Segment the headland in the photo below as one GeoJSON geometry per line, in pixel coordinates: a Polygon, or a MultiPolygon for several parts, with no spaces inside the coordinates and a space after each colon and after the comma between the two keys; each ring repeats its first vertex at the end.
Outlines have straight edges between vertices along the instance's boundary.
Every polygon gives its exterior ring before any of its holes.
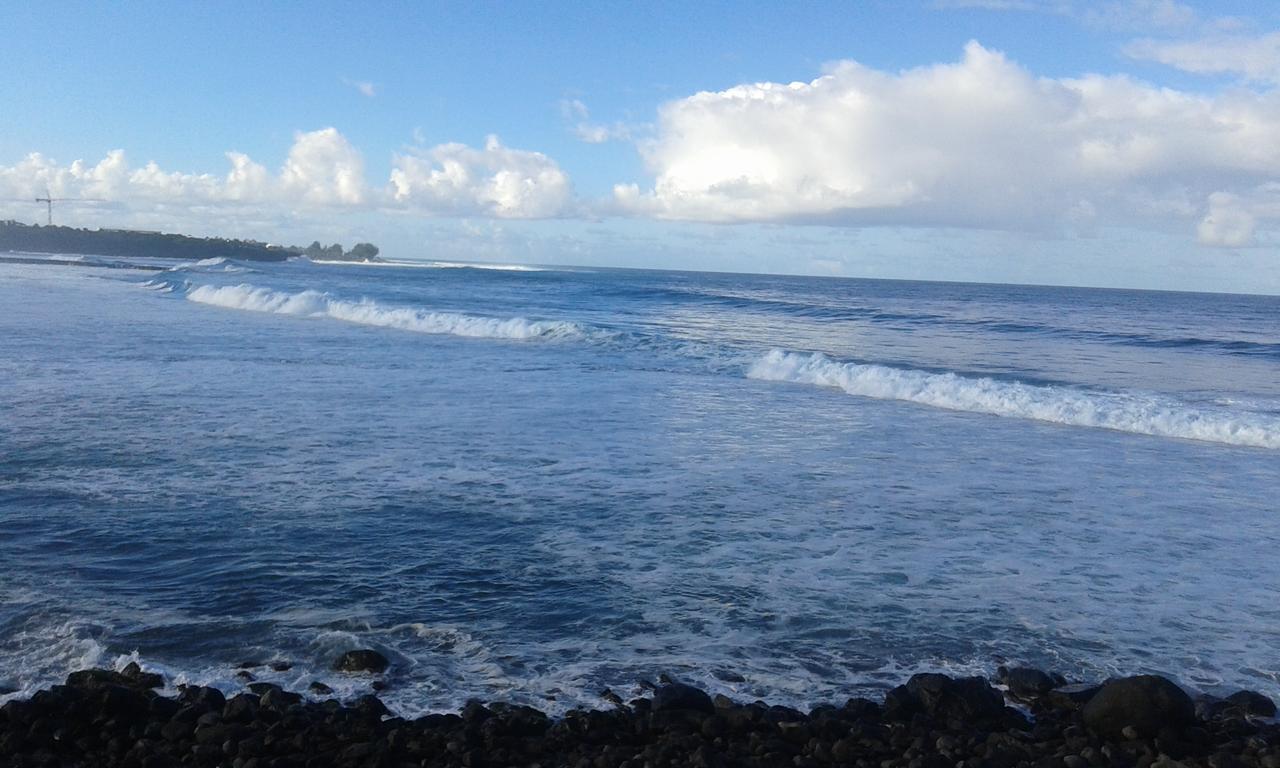
{"type": "Polygon", "coordinates": [[[51,225],[28,225],[13,221],[0,221],[0,251],[140,258],[173,259],[192,261],[213,258],[223,258],[256,261],[283,261],[295,256],[305,256],[314,260],[369,262],[379,261],[377,247],[369,243],[359,243],[347,252],[339,243],[323,247],[317,240],[307,247],[278,245],[251,240],[193,237],[181,234],[122,229],[84,229],[51,225]]]}

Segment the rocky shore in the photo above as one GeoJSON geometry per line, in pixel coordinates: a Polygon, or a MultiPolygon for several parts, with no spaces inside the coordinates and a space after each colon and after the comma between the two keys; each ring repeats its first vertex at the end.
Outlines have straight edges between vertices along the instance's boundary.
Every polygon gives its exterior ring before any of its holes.
{"type": "MultiPolygon", "coordinates": [[[[1280,768],[1280,728],[1272,700],[1245,690],[1224,699],[1192,698],[1172,682],[1157,676],[1122,677],[1099,684],[1068,684],[1063,678],[1032,669],[1001,669],[997,687],[987,680],[919,673],[877,702],[860,698],[803,712],[760,702],[735,702],[668,679],[651,687],[653,696],[626,701],[605,690],[606,709],[574,711],[556,720],[531,707],[473,701],[457,714],[435,714],[409,720],[393,716],[373,693],[350,701],[314,701],[271,684],[252,682],[233,696],[208,687],[181,686],[173,697],[161,694],[165,680],[132,664],[119,672],[93,669],[71,674],[64,683],[0,706],[0,764],[7,766],[229,766],[233,768],[309,768],[313,766],[527,766],[584,768],[686,766],[855,766],[859,768],[1176,768],[1186,766],[1280,768]]],[[[386,661],[374,651],[359,651],[335,661],[335,668],[354,674],[380,672],[386,661]]]]}

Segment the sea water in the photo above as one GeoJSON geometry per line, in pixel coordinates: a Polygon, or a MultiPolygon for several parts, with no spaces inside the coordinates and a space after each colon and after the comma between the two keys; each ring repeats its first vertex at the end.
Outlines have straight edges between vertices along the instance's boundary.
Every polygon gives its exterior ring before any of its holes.
{"type": "Polygon", "coordinates": [[[235,669],[244,660],[284,662],[289,670],[253,669],[255,676],[301,690],[316,679],[347,695],[368,691],[369,679],[330,671],[341,651],[372,646],[392,658],[384,699],[403,715],[456,708],[469,697],[525,702],[553,711],[602,704],[604,688],[629,696],[663,673],[741,699],[805,705],[884,690],[917,670],[990,674],[999,663],[1037,665],[1083,681],[1150,670],[1209,693],[1247,686],[1280,698],[1280,299],[1274,297],[439,263],[400,265],[203,262],[143,272],[118,261],[100,265],[0,264],[0,685],[22,696],[81,667],[138,661],[172,680],[239,688],[235,669]]]}

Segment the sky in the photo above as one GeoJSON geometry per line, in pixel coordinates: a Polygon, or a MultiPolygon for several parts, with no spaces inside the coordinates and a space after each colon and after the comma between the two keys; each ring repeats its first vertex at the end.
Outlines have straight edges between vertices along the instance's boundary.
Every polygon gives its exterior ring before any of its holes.
{"type": "Polygon", "coordinates": [[[1157,0],[944,0],[850,2],[459,3],[5,3],[0,13],[0,218],[43,224],[46,210],[33,199],[51,193],[57,224],[164,230],[293,244],[374,241],[386,257],[1217,291],[1280,294],[1280,3],[1157,0]]]}

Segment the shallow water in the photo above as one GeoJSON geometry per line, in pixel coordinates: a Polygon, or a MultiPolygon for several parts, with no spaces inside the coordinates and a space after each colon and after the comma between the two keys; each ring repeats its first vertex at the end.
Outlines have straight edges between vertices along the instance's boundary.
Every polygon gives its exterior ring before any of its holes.
{"type": "Polygon", "coordinates": [[[373,645],[394,658],[387,703],[405,713],[453,708],[469,697],[513,699],[560,711],[665,672],[737,696],[804,705],[894,685],[915,669],[990,672],[998,662],[1036,663],[1079,678],[1158,670],[1205,691],[1245,685],[1280,697],[1276,489],[1280,487],[1280,298],[631,271],[237,263],[214,261],[157,273],[0,263],[0,684],[29,691],[81,666],[135,658],[176,678],[235,687],[235,664],[248,658],[289,660],[292,670],[256,675],[299,687],[317,678],[346,693],[368,685],[326,669],[341,650],[373,645]]]}

